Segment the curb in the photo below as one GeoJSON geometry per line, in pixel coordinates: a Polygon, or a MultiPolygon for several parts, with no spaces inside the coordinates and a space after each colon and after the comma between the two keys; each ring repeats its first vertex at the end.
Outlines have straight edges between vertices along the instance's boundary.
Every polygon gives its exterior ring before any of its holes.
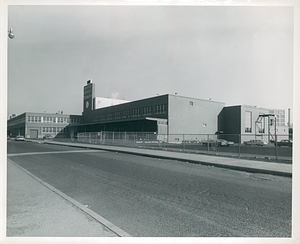
{"type": "Polygon", "coordinates": [[[41,184],[49,189],[58,195],[65,200],[69,202],[74,206],[97,221],[98,222],[103,226],[104,226],[117,235],[117,236],[122,237],[133,237],[120,228],[104,218],[79,202],[72,198],[67,195],[39,178],[17,164],[13,161],[9,159],[6,160],[8,160],[14,165],[41,184]]]}
{"type": "Polygon", "coordinates": [[[132,152],[114,149],[103,148],[99,148],[93,147],[93,144],[89,145],[88,143],[85,147],[85,145],[69,145],[71,144],[66,145],[54,142],[43,142],[46,144],[52,144],[65,146],[81,148],[86,148],[99,150],[103,150],[113,152],[123,153],[147,157],[164,159],[171,160],[176,160],[178,161],[204,165],[208,166],[212,166],[216,167],[229,169],[253,173],[258,173],[269,174],[279,176],[288,177],[292,178],[292,173],[285,172],[279,171],[262,169],[247,167],[238,166],[232,165],[220,164],[208,162],[203,161],[186,159],[173,157],[168,156],[156,155],[147,154],[147,153],[132,152]]]}

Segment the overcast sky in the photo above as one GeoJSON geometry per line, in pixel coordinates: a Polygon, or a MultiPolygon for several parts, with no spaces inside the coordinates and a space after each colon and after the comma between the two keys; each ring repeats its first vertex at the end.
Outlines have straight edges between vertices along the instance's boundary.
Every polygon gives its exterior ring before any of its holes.
{"type": "Polygon", "coordinates": [[[83,106],[83,87],[88,79],[92,79],[96,86],[96,97],[110,97],[118,92],[120,99],[135,100],[167,93],[202,99],[210,99],[230,105],[250,105],[259,107],[285,109],[292,108],[293,69],[294,19],[292,7],[223,7],[201,6],[8,6],[8,27],[13,29],[16,38],[8,40],[8,114],[28,112],[56,112],[60,110],[68,114],[81,114],[83,106]]]}

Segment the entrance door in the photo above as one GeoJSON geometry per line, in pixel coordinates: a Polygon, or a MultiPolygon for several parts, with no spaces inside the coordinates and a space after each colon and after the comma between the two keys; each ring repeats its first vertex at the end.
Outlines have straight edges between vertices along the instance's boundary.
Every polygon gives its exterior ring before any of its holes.
{"type": "Polygon", "coordinates": [[[30,138],[38,138],[38,130],[34,129],[31,129],[30,132],[30,138]]]}

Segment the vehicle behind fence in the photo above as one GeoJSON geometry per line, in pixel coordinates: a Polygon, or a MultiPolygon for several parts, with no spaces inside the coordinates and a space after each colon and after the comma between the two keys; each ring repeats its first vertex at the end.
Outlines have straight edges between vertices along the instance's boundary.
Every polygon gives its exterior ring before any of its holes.
{"type": "Polygon", "coordinates": [[[200,153],[220,155],[245,157],[250,156],[279,159],[292,160],[292,141],[290,140],[288,135],[276,135],[276,138],[271,138],[267,135],[250,135],[244,134],[240,135],[212,134],[160,134],[144,132],[113,132],[104,131],[100,132],[93,132],[77,133],[77,140],[73,139],[71,140],[84,143],[120,146],[144,148],[169,150],[193,153],[200,153]]]}

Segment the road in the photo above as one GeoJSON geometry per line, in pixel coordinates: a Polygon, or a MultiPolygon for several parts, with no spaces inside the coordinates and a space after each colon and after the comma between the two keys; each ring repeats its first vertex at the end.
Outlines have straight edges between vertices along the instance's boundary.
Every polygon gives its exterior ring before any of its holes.
{"type": "Polygon", "coordinates": [[[139,237],[291,237],[292,182],[290,178],[259,174],[254,174],[181,162],[173,160],[166,160],[109,152],[74,148],[26,142],[8,141],[8,157],[15,162],[33,174],[84,205],[88,205],[90,209],[102,216],[131,235],[139,237]]]}

